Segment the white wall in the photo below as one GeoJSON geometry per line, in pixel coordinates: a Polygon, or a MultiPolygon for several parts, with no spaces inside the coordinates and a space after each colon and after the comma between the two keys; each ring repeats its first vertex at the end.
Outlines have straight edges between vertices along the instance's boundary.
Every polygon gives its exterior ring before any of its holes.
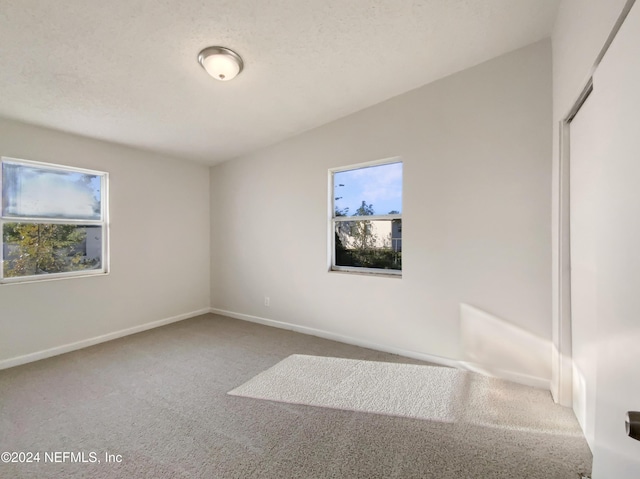
{"type": "Polygon", "coordinates": [[[560,120],[570,109],[591,73],[592,68],[597,57],[621,12],[627,0],[561,0],[555,24],[552,38],[553,58],[553,102],[554,120],[560,120]]]}
{"type": "Polygon", "coordinates": [[[5,156],[100,170],[110,173],[111,271],[109,275],[31,283],[0,285],[0,366],[15,364],[15,358],[130,328],[208,308],[210,291],[209,280],[209,183],[207,167],[188,162],[180,161],[137,150],[10,121],[0,119],[0,155],[5,156]]]}
{"type": "MultiPolygon", "coordinates": [[[[451,358],[461,358],[459,309],[462,302],[477,307],[543,340],[551,340],[550,202],[551,148],[551,74],[550,41],[543,41],[428,85],[256,153],[212,168],[212,300],[213,308],[320,330],[383,346],[451,358]],[[400,155],[404,162],[403,279],[327,272],[328,169],[400,155]],[[270,296],[271,306],[264,306],[264,295],[270,296]]],[[[515,346],[512,357],[528,355],[515,346]]]]}

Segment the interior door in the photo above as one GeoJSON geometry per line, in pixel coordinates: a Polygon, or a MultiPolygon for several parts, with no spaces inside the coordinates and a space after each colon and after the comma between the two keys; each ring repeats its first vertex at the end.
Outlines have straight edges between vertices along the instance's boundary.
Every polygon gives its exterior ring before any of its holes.
{"type": "Polygon", "coordinates": [[[597,186],[601,157],[598,151],[598,127],[591,99],[588,98],[570,124],[570,244],[571,266],[571,286],[573,390],[573,409],[590,447],[594,449],[594,438],[596,393],[596,364],[598,340],[596,317],[597,306],[596,245],[596,211],[599,203],[596,199],[597,186]]]}
{"type": "MultiPolygon", "coordinates": [[[[586,388],[587,412],[593,407],[593,425],[592,450],[594,454],[593,479],[640,479],[640,443],[626,436],[624,421],[627,410],[640,411],[640,1],[636,2],[592,78],[594,89],[584,109],[579,112],[576,125],[578,132],[574,139],[574,125],[571,126],[571,167],[582,162],[577,155],[587,154],[586,169],[572,179],[571,186],[577,188],[577,196],[591,194],[591,218],[588,226],[571,231],[572,235],[592,235],[592,239],[572,238],[578,246],[578,257],[592,255],[591,273],[572,275],[572,288],[578,288],[576,324],[571,326],[577,328],[578,367],[581,354],[589,355],[588,361],[595,361],[595,374],[588,380],[594,383],[586,388]],[[586,307],[595,310],[595,341],[591,351],[581,350],[581,333],[588,335],[579,323],[581,315],[589,316],[586,307]],[[585,138],[580,131],[580,123],[587,124],[593,138],[585,138]],[[593,299],[581,297],[592,293],[593,299]]],[[[588,413],[585,420],[589,431],[588,413]]]]}

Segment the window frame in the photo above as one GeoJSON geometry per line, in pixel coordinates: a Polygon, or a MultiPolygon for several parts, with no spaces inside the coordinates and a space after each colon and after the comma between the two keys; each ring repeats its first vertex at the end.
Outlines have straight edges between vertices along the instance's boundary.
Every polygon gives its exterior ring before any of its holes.
{"type": "Polygon", "coordinates": [[[107,275],[110,271],[109,244],[109,217],[108,213],[109,193],[109,176],[107,172],[58,164],[1,156],[0,161],[0,285],[46,281],[93,276],[107,275]],[[98,226],[102,227],[101,265],[100,269],[89,269],[85,270],[14,277],[4,277],[4,223],[53,224],[84,226],[98,226]],[[2,215],[4,198],[3,189],[2,167],[5,162],[24,166],[64,172],[86,174],[100,177],[100,220],[34,217],[10,217],[2,215]]]}
{"type": "Polygon", "coordinates": [[[399,163],[403,165],[402,191],[404,194],[404,162],[400,156],[388,158],[333,168],[329,169],[328,174],[329,178],[328,183],[329,189],[328,202],[329,206],[328,210],[328,243],[329,247],[328,262],[328,272],[335,272],[381,276],[400,278],[402,277],[402,269],[398,270],[390,269],[347,266],[336,265],[335,235],[336,227],[336,222],[357,221],[374,221],[378,220],[391,221],[398,219],[402,220],[402,212],[399,214],[370,215],[366,216],[335,216],[335,173],[373,167],[399,163]]]}

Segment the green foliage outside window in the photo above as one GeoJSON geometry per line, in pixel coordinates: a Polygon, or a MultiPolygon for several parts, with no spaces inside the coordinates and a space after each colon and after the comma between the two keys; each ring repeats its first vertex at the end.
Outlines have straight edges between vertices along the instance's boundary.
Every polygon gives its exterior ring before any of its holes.
{"type": "MultiPolygon", "coordinates": [[[[381,240],[374,232],[374,228],[371,221],[359,217],[376,215],[373,205],[362,201],[361,205],[352,216],[355,221],[342,221],[336,223],[335,242],[335,264],[341,266],[349,266],[366,268],[387,269],[401,270],[402,252],[392,249],[391,242],[391,237],[381,240]],[[345,246],[343,239],[349,238],[349,247],[345,246]],[[381,242],[386,247],[380,247],[381,242]]],[[[335,209],[335,216],[348,216],[348,208],[341,210],[335,209]]],[[[388,214],[397,214],[395,210],[388,214]]]]}
{"type": "Polygon", "coordinates": [[[3,269],[5,277],[16,277],[65,272],[93,269],[100,266],[99,258],[89,259],[85,258],[87,227],[63,224],[5,223],[3,230],[4,244],[6,245],[3,269]]]}

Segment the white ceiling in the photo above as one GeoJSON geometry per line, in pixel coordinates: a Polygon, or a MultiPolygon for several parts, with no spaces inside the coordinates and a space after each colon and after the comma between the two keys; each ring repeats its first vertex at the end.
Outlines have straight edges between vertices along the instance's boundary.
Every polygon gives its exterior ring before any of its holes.
{"type": "Polygon", "coordinates": [[[442,77],[549,36],[559,0],[52,0],[0,0],[0,116],[213,164],[242,155],[359,110],[442,77]],[[236,50],[246,62],[244,71],[232,82],[219,82],[209,77],[196,61],[200,49],[216,44],[236,50]]]}

